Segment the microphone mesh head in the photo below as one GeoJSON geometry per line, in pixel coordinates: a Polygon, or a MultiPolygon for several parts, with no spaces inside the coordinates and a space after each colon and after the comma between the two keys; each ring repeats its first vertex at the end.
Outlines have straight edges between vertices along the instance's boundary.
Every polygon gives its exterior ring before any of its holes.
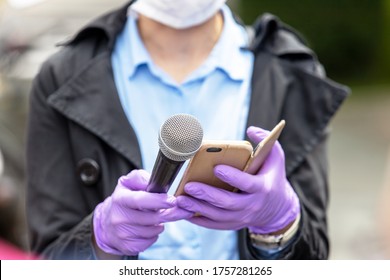
{"type": "Polygon", "coordinates": [[[198,120],[194,116],[186,114],[180,114],[172,116],[165,121],[160,130],[159,139],[159,146],[162,153],[168,158],[174,161],[185,161],[193,157],[200,147],[203,139],[203,130],[198,120]]]}

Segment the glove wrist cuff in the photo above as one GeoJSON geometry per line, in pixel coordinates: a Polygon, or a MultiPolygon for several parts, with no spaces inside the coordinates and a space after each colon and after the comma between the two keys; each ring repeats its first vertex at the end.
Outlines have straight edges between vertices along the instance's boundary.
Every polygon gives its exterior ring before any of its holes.
{"type": "Polygon", "coordinates": [[[110,246],[106,245],[106,243],[104,240],[104,230],[101,224],[101,211],[102,203],[95,208],[95,209],[93,217],[93,228],[94,240],[96,244],[100,249],[106,253],[116,255],[123,255],[121,252],[115,249],[110,246]]]}

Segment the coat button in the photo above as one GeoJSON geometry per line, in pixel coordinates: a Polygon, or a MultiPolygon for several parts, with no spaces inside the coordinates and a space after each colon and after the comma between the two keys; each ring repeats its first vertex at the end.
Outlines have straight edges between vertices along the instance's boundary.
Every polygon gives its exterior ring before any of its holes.
{"type": "Polygon", "coordinates": [[[94,184],[98,181],[100,174],[100,167],[96,161],[92,159],[88,158],[87,158],[80,160],[77,165],[77,172],[80,177],[81,180],[84,184],[89,186],[94,184]]]}

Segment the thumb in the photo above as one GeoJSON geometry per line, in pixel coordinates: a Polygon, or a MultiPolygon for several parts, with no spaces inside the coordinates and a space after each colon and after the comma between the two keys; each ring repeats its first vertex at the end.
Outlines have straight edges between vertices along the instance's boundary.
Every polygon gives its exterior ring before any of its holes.
{"type": "Polygon", "coordinates": [[[262,129],[258,127],[252,126],[250,126],[247,130],[247,134],[248,136],[251,141],[257,144],[262,140],[267,137],[270,132],[267,130],[262,129]]]}
{"type": "Polygon", "coordinates": [[[146,171],[141,169],[139,170],[134,170],[132,171],[128,174],[124,176],[121,176],[118,181],[118,185],[120,185],[128,189],[135,191],[145,191],[147,187],[150,178],[150,174],[146,171]]]}

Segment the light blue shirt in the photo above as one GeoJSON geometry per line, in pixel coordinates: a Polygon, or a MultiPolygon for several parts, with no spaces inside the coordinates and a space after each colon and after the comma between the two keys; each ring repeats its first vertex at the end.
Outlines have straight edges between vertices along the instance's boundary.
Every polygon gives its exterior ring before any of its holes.
{"type": "MultiPolygon", "coordinates": [[[[158,134],[160,127],[166,119],[175,114],[184,113],[194,115],[200,122],[204,131],[204,139],[213,140],[242,140],[245,136],[247,115],[249,110],[250,94],[250,83],[254,58],[252,53],[244,48],[248,45],[248,37],[244,27],[236,23],[229,8],[225,5],[222,10],[224,17],[224,27],[219,40],[213,49],[206,61],[180,84],[176,82],[165,72],[154,64],[141,39],[138,32],[136,18],[130,15],[122,32],[118,37],[112,56],[112,61],[115,81],[123,108],[129,121],[136,133],[140,147],[144,169],[151,172],[159,149],[158,144],[158,134]]],[[[144,252],[139,255],[140,259],[238,259],[237,238],[235,231],[220,231],[199,227],[184,220],[165,224],[165,230],[159,237],[158,241],[144,252]]],[[[186,166],[184,166],[176,179],[169,192],[173,194],[186,166]]]]}

